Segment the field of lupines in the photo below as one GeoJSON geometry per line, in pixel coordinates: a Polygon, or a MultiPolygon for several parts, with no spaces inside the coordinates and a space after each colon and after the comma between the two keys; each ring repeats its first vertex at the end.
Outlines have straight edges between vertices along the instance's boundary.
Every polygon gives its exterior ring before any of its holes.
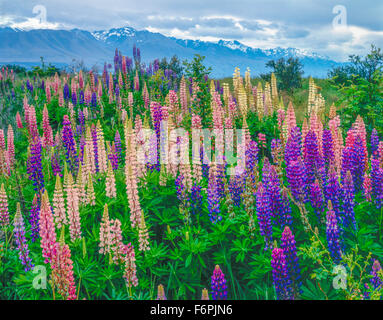
{"type": "Polygon", "coordinates": [[[103,73],[84,72],[43,77],[20,77],[5,69],[1,69],[0,172],[0,299],[213,299],[381,299],[383,275],[379,261],[383,261],[383,144],[374,128],[370,133],[365,127],[362,115],[356,116],[352,128],[344,128],[335,106],[328,106],[311,78],[303,124],[297,123],[294,106],[279,97],[275,76],[269,84],[253,83],[247,70],[244,78],[235,69],[232,85],[210,79],[197,62],[189,70],[192,75],[180,78],[171,70],[161,70],[157,60],[148,66],[141,64],[137,50],[132,59],[116,51],[114,67],[105,65],[103,73]],[[213,139],[202,135],[210,130],[213,139]]]}

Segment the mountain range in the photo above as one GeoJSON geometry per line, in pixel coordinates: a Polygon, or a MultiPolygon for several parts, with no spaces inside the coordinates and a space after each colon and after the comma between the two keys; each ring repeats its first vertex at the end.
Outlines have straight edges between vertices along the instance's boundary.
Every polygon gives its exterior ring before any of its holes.
{"type": "Polygon", "coordinates": [[[142,62],[150,62],[157,58],[170,57],[177,55],[181,60],[190,59],[197,53],[205,56],[205,64],[213,69],[212,76],[217,77],[231,76],[237,66],[244,72],[248,66],[253,76],[267,71],[265,65],[268,61],[282,58],[299,57],[304,67],[305,76],[325,77],[331,67],[343,64],[332,60],[328,57],[319,55],[315,53],[293,48],[284,48],[262,49],[249,47],[237,41],[227,41],[221,40],[215,43],[204,41],[179,39],[144,30],[137,30],[130,27],[116,28],[91,32],[79,29],[65,30],[39,29],[27,30],[6,27],[0,29],[0,64],[17,64],[29,67],[40,63],[40,57],[44,57],[44,61],[60,66],[69,64],[75,59],[79,61],[83,60],[86,66],[90,67],[96,64],[102,67],[105,62],[112,62],[116,47],[125,55],[131,56],[134,44],[140,49],[142,62]]]}

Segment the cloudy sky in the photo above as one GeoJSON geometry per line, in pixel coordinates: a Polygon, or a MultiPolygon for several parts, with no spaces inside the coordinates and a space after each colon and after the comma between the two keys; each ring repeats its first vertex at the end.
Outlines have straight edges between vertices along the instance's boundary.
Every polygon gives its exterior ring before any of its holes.
{"type": "Polygon", "coordinates": [[[249,46],[262,48],[293,47],[319,53],[340,61],[347,59],[349,54],[366,54],[372,42],[383,48],[383,0],[220,0],[138,0],[67,0],[63,1],[49,0],[26,1],[22,0],[0,0],[0,26],[9,26],[27,29],[34,28],[47,28],[64,29],[79,28],[91,31],[107,29],[114,27],[130,26],[140,30],[144,29],[170,36],[187,39],[198,39],[210,41],[225,40],[237,40],[249,46]]]}

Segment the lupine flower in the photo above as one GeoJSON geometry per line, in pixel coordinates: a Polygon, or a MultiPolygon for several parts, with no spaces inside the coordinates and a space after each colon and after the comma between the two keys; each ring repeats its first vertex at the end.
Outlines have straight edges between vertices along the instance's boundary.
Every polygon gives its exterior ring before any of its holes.
{"type": "Polygon", "coordinates": [[[68,223],[67,220],[63,192],[62,188],[61,179],[59,175],[57,175],[56,178],[56,182],[53,200],[54,215],[54,219],[57,229],[61,229],[62,225],[66,225],[68,223]]]}
{"type": "Polygon", "coordinates": [[[33,181],[34,189],[34,190],[38,192],[44,189],[44,178],[42,170],[42,158],[41,151],[42,153],[41,146],[41,142],[40,138],[36,138],[31,144],[30,150],[29,163],[28,161],[27,171],[29,174],[29,179],[33,181]]]}
{"type": "Polygon", "coordinates": [[[330,200],[332,204],[332,207],[337,217],[338,221],[338,223],[341,223],[340,209],[341,189],[338,176],[334,168],[335,167],[331,167],[329,171],[329,176],[326,184],[324,188],[325,197],[327,202],[330,200]]]}
{"type": "Polygon", "coordinates": [[[366,172],[365,175],[363,183],[363,193],[366,200],[370,202],[371,200],[371,191],[372,193],[371,179],[370,177],[366,172]]]}
{"type": "Polygon", "coordinates": [[[326,233],[329,251],[331,256],[335,263],[339,263],[339,262],[341,258],[340,235],[337,218],[335,213],[333,209],[331,201],[329,201],[328,204],[328,210],[326,218],[326,233]]]}
{"type": "Polygon", "coordinates": [[[219,266],[220,265],[216,265],[213,274],[211,278],[211,290],[212,300],[226,300],[227,298],[227,291],[226,280],[224,275],[219,266]]]}
{"type": "Polygon", "coordinates": [[[343,208],[344,222],[343,220],[345,227],[353,226],[352,227],[355,231],[356,229],[356,224],[354,208],[355,204],[354,202],[355,192],[352,177],[350,171],[348,171],[343,185],[343,208]]]}
{"type": "Polygon", "coordinates": [[[149,241],[149,236],[147,227],[145,222],[144,215],[145,214],[141,214],[141,220],[139,228],[139,251],[146,251],[150,250],[149,241]]]}
{"type": "Polygon", "coordinates": [[[3,226],[8,226],[10,222],[9,219],[8,201],[6,192],[4,186],[4,184],[1,184],[0,193],[0,224],[3,226]]]}
{"type": "Polygon", "coordinates": [[[53,134],[52,129],[50,125],[49,118],[48,110],[46,106],[47,105],[44,105],[43,114],[43,144],[45,147],[49,147],[53,145],[53,134]]]}
{"type": "Polygon", "coordinates": [[[319,179],[324,180],[324,174],[323,159],[319,151],[318,142],[316,135],[311,129],[307,134],[305,138],[304,146],[303,151],[303,157],[306,170],[307,181],[308,185],[314,183],[315,179],[319,179]]]}
{"type": "Polygon", "coordinates": [[[294,290],[296,295],[300,291],[301,281],[300,269],[297,255],[296,244],[294,236],[288,226],[286,226],[282,234],[281,243],[281,247],[285,256],[288,273],[293,284],[294,290]]]}
{"type": "Polygon", "coordinates": [[[16,119],[17,127],[20,129],[24,128],[23,127],[22,120],[19,112],[18,111],[16,115],[16,119]]]}
{"type": "Polygon", "coordinates": [[[373,277],[372,277],[371,281],[375,290],[378,289],[382,288],[383,284],[383,279],[382,281],[383,275],[383,274],[381,266],[378,260],[374,260],[373,266],[372,267],[372,271],[371,273],[373,277]]]}
{"type": "Polygon", "coordinates": [[[194,184],[192,187],[190,195],[190,209],[192,214],[202,213],[201,212],[203,198],[201,193],[201,189],[202,189],[200,185],[194,184]]]}
{"type": "Polygon", "coordinates": [[[307,179],[304,165],[301,159],[299,157],[297,161],[292,161],[287,165],[286,170],[286,175],[289,186],[292,194],[294,198],[298,201],[302,203],[306,201],[307,193],[307,187],[306,183],[307,179]]]}
{"type": "Polygon", "coordinates": [[[75,142],[72,129],[71,127],[71,123],[68,116],[64,115],[62,136],[63,142],[63,143],[66,149],[66,160],[71,170],[78,168],[78,159],[75,142]]]}
{"type": "Polygon", "coordinates": [[[217,191],[215,175],[214,169],[211,169],[211,173],[209,178],[207,194],[208,207],[209,213],[209,217],[212,223],[216,223],[216,222],[221,220],[222,218],[220,215],[220,205],[219,196],[217,191]]]}
{"type": "Polygon", "coordinates": [[[164,290],[164,288],[162,284],[158,285],[157,299],[155,300],[167,300],[164,290]]]}
{"type": "Polygon", "coordinates": [[[124,265],[124,274],[123,276],[126,282],[126,286],[130,289],[133,285],[135,288],[138,284],[138,279],[136,275],[136,266],[135,259],[136,261],[134,247],[131,243],[126,244],[128,245],[121,244],[122,247],[121,252],[123,253],[124,265]]]}
{"type": "Polygon", "coordinates": [[[100,246],[99,253],[100,253],[105,255],[111,253],[112,236],[111,233],[109,215],[108,210],[108,206],[109,205],[105,204],[102,218],[100,226],[100,230],[99,235],[100,241],[99,248],[100,246]]]}
{"type": "Polygon", "coordinates": [[[81,238],[81,226],[79,210],[79,200],[78,191],[74,183],[73,177],[71,173],[68,173],[67,184],[65,190],[67,197],[67,208],[70,236],[71,240],[74,241],[81,238]]]}
{"type": "Polygon", "coordinates": [[[371,137],[371,154],[374,156],[372,157],[376,157],[378,154],[379,138],[377,130],[375,128],[372,130],[371,137]]]}
{"type": "Polygon", "coordinates": [[[61,237],[59,242],[55,242],[52,248],[51,261],[50,263],[52,272],[52,279],[53,285],[55,289],[64,299],[71,300],[76,300],[77,298],[75,281],[74,280],[73,266],[73,262],[71,258],[71,252],[69,246],[65,243],[64,230],[65,230],[63,226],[61,237]]]}
{"type": "Polygon", "coordinates": [[[116,151],[118,162],[121,163],[122,159],[122,155],[121,138],[118,130],[116,130],[116,132],[114,140],[116,151]]]}
{"type": "Polygon", "coordinates": [[[35,242],[39,236],[40,229],[39,225],[40,215],[39,199],[37,195],[38,194],[35,194],[30,211],[30,217],[29,221],[31,226],[31,238],[32,242],[35,242]]]}
{"type": "Polygon", "coordinates": [[[257,190],[256,195],[256,204],[258,221],[261,235],[264,236],[265,242],[265,250],[271,248],[272,244],[272,234],[271,217],[271,213],[270,200],[266,191],[262,183],[260,183],[257,190]]]}
{"type": "Polygon", "coordinates": [[[209,296],[208,291],[205,287],[202,291],[201,301],[202,300],[209,300],[209,296]]]}
{"type": "Polygon", "coordinates": [[[14,133],[13,129],[11,125],[8,126],[7,141],[7,152],[10,164],[10,168],[14,168],[13,167],[15,160],[15,154],[14,137],[14,133]]]}
{"type": "Polygon", "coordinates": [[[45,264],[51,261],[53,246],[54,248],[56,241],[56,235],[52,211],[49,201],[47,191],[45,191],[42,197],[41,203],[40,218],[39,224],[41,229],[39,230],[41,241],[41,246],[45,264]]]}
{"type": "Polygon", "coordinates": [[[286,258],[283,249],[278,248],[274,248],[272,252],[272,258],[271,263],[273,276],[273,280],[276,293],[277,300],[293,300],[294,298],[291,281],[288,271],[286,263],[286,258]]]}
{"type": "Polygon", "coordinates": [[[310,187],[309,198],[312,206],[318,218],[318,221],[320,221],[323,213],[324,211],[324,203],[323,194],[318,181],[317,179],[310,187]]]}
{"type": "Polygon", "coordinates": [[[117,195],[116,190],[116,186],[114,173],[111,164],[109,160],[109,163],[106,180],[106,196],[110,198],[116,198],[117,195]]]}
{"type": "Polygon", "coordinates": [[[32,269],[34,266],[30,257],[29,256],[29,251],[25,236],[25,230],[23,218],[21,214],[20,203],[17,203],[17,208],[16,213],[14,219],[14,237],[16,241],[17,249],[19,252],[19,258],[24,266],[25,266],[25,270],[26,272],[32,269]]]}
{"type": "Polygon", "coordinates": [[[322,140],[323,156],[325,168],[327,173],[330,166],[334,163],[335,159],[333,144],[333,140],[331,132],[331,130],[325,130],[323,131],[322,140]]]}
{"type": "Polygon", "coordinates": [[[377,209],[380,209],[383,205],[383,170],[380,166],[379,161],[379,159],[372,158],[371,161],[371,183],[372,195],[377,209]]]}
{"type": "Polygon", "coordinates": [[[351,173],[352,173],[355,191],[358,192],[362,189],[365,167],[365,153],[362,138],[358,135],[355,140],[352,150],[351,155],[351,160],[352,168],[351,173]]]}

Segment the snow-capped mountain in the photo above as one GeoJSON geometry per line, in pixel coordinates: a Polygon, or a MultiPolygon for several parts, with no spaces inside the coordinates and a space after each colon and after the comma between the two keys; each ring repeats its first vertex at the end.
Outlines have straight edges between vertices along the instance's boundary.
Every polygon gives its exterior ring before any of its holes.
{"type": "Polygon", "coordinates": [[[265,65],[269,60],[292,57],[298,57],[303,61],[305,74],[320,77],[326,76],[327,70],[338,63],[331,60],[327,57],[303,50],[292,48],[280,48],[264,49],[249,47],[237,41],[231,41],[221,40],[216,43],[197,40],[191,40],[179,39],[144,30],[137,30],[128,26],[126,27],[91,32],[77,29],[69,30],[55,30],[39,29],[27,31],[19,29],[5,28],[0,28],[0,63],[39,63],[42,55],[45,61],[60,64],[71,63],[73,59],[82,60],[89,66],[96,64],[102,66],[104,62],[112,62],[116,47],[125,55],[131,56],[134,44],[141,49],[142,62],[149,62],[157,58],[169,57],[176,55],[182,60],[191,58],[197,53],[206,57],[205,63],[213,68],[213,76],[218,77],[231,76],[236,65],[243,71],[249,67],[254,75],[267,71],[265,65]]]}

